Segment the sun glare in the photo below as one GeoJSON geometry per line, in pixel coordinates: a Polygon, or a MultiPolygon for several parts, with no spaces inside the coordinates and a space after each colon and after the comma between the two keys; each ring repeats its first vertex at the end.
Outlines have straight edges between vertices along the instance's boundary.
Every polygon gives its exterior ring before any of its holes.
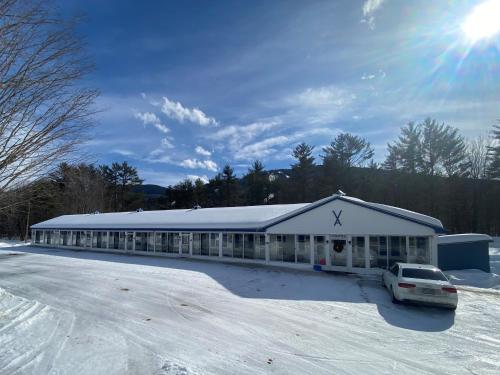
{"type": "Polygon", "coordinates": [[[462,25],[462,29],[469,41],[473,43],[490,38],[500,32],[500,0],[488,0],[476,6],[467,17],[462,25]]]}

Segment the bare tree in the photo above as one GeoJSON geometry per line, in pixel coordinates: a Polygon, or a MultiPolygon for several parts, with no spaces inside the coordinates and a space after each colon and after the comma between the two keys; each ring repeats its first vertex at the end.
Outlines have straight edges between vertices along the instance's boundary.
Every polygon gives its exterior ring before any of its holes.
{"type": "Polygon", "coordinates": [[[98,92],[81,86],[80,80],[92,67],[84,55],[83,43],[76,35],[74,29],[77,19],[64,20],[54,16],[50,10],[50,4],[25,0],[0,0],[0,196],[8,190],[31,181],[44,174],[53,166],[69,157],[78,143],[85,139],[85,134],[92,122],[93,104],[98,92]]]}
{"type": "Polygon", "coordinates": [[[480,136],[472,140],[468,141],[467,146],[467,161],[469,172],[469,176],[474,179],[479,179],[486,178],[488,173],[489,161],[488,149],[492,146],[492,141],[489,137],[480,136]]]}

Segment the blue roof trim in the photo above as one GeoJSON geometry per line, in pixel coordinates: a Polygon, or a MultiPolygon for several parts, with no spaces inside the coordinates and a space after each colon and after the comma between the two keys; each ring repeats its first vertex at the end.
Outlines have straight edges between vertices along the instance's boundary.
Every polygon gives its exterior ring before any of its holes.
{"type": "Polygon", "coordinates": [[[154,231],[177,232],[240,232],[259,233],[265,231],[261,228],[219,228],[221,229],[213,228],[201,228],[197,229],[193,228],[121,228],[99,227],[79,228],[81,227],[39,227],[31,226],[30,228],[34,230],[50,230],[83,231],[111,231],[109,232],[118,231],[131,232],[154,231]]]}
{"type": "Polygon", "coordinates": [[[412,218],[399,214],[377,207],[370,206],[370,205],[363,202],[353,201],[342,197],[342,196],[335,195],[317,204],[311,204],[311,205],[292,213],[288,216],[282,218],[262,228],[264,231],[271,227],[288,220],[319,207],[336,200],[339,200],[356,205],[378,212],[383,213],[395,217],[431,228],[437,233],[447,233],[445,228],[430,224],[420,220],[412,218]]]}

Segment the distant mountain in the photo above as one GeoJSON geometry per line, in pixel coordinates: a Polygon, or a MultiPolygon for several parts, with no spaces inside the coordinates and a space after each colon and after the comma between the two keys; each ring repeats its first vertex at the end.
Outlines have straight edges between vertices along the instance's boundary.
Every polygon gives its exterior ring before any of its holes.
{"type": "Polygon", "coordinates": [[[133,191],[139,193],[143,193],[146,197],[151,198],[157,198],[161,197],[165,195],[166,188],[158,185],[150,184],[146,184],[142,185],[134,186],[133,191]]]}

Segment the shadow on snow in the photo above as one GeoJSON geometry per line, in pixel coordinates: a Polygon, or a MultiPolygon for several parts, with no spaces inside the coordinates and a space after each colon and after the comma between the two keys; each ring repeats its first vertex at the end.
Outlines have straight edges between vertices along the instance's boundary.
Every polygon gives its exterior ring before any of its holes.
{"type": "MultiPolygon", "coordinates": [[[[362,303],[375,304],[380,315],[387,323],[405,329],[432,332],[443,331],[454,325],[455,312],[437,308],[408,305],[394,305],[378,277],[328,272],[313,273],[309,271],[280,267],[254,264],[228,263],[200,259],[156,257],[127,254],[118,254],[80,250],[31,247],[5,247],[0,250],[9,251],[8,255],[0,251],[0,261],[13,257],[13,251],[24,253],[39,254],[69,258],[138,265],[196,272],[206,274],[235,295],[245,298],[332,302],[362,303]]],[[[2,271],[0,279],[9,275],[2,271]]],[[[19,273],[13,270],[12,275],[19,273]]]]}

